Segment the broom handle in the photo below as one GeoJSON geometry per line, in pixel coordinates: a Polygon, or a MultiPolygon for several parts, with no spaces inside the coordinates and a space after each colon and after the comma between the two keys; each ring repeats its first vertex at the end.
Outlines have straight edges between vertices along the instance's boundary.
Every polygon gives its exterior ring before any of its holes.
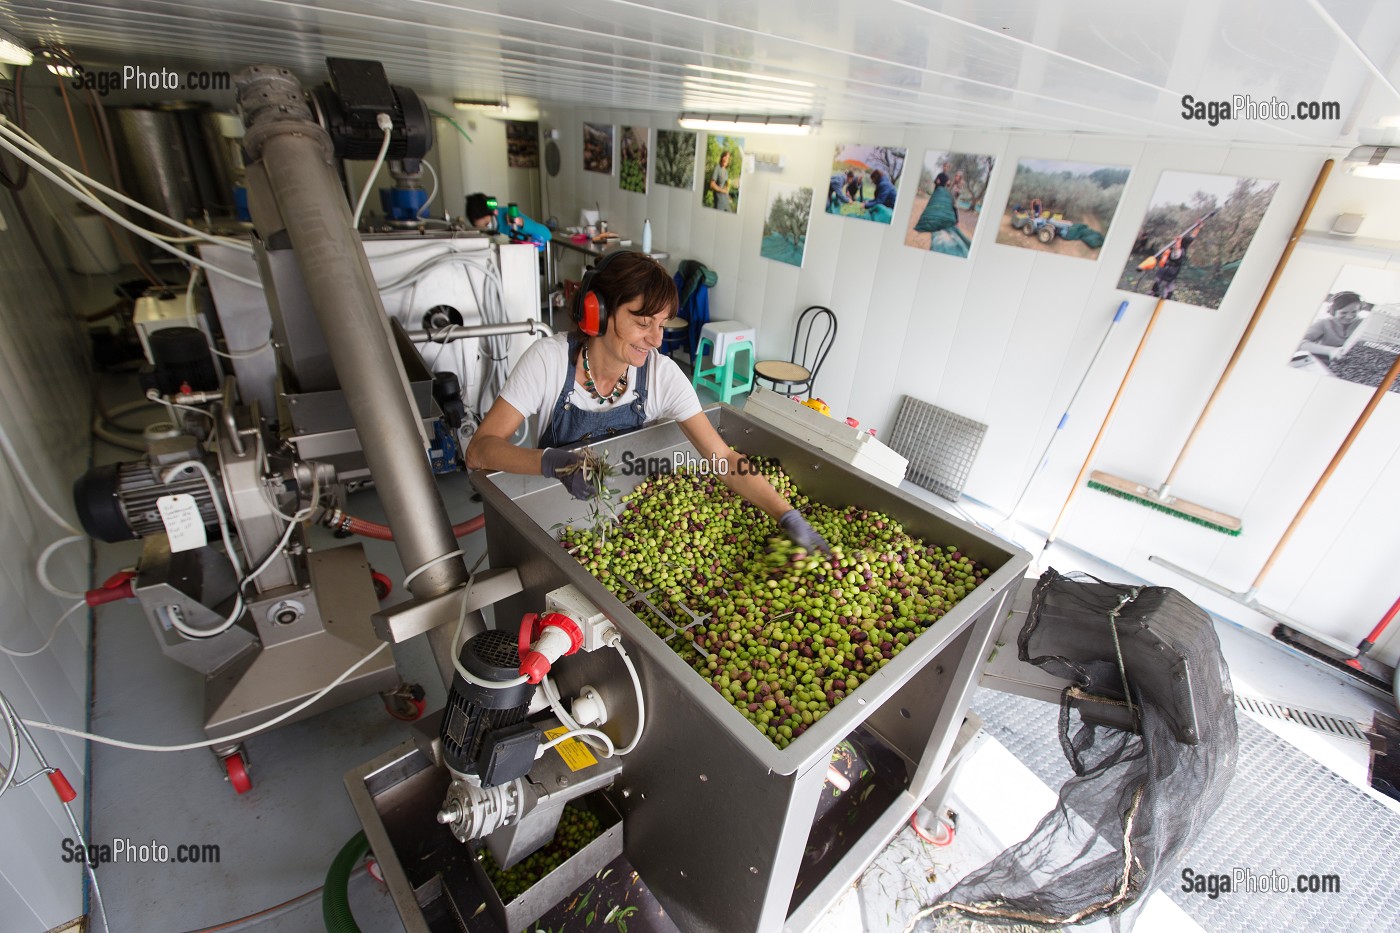
{"type": "Polygon", "coordinates": [[[1251,585],[1251,593],[1257,589],[1272,567],[1277,558],[1301,522],[1382,399],[1400,374],[1400,354],[1397,354],[1388,371],[1346,437],[1285,531],[1251,585]]]}
{"type": "Polygon", "coordinates": [[[1309,196],[1300,214],[1287,244],[1228,363],[1187,438],[1161,488],[1165,491],[1173,483],[1213,406],[1241,357],[1245,347],[1249,341],[1302,234],[1335,161],[1327,158],[1320,169],[1309,196]]]}
{"type": "Polygon", "coordinates": [[[1123,376],[1117,391],[1062,507],[1050,531],[1045,548],[1055,541],[1066,514],[1092,464],[1093,459],[1111,421],[1128,382],[1166,300],[1160,297],[1156,303],[1135,351],[1123,376]]]}

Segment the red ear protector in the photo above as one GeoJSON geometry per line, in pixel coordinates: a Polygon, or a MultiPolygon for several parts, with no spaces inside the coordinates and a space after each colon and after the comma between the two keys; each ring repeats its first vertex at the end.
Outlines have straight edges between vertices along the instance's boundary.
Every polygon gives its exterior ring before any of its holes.
{"type": "Polygon", "coordinates": [[[571,310],[572,319],[579,325],[582,332],[590,336],[599,336],[606,333],[611,311],[603,295],[591,287],[596,278],[617,255],[621,255],[625,250],[619,249],[607,254],[585,272],[571,310]]]}

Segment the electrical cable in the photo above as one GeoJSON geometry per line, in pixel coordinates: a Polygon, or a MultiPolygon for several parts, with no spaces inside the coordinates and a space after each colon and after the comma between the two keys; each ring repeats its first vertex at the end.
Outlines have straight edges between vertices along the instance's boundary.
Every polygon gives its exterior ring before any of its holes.
{"type": "Polygon", "coordinates": [[[94,418],[91,430],[93,435],[110,444],[136,452],[143,453],[147,452],[149,446],[142,441],[138,441],[132,438],[125,437],[110,430],[102,425],[99,418],[94,418]]]}
{"type": "Polygon", "coordinates": [[[83,533],[59,538],[44,548],[36,562],[35,572],[38,580],[46,591],[57,597],[71,599],[81,599],[85,598],[85,592],[75,592],[63,589],[53,584],[48,574],[47,565],[53,554],[66,545],[74,542],[87,540],[87,536],[83,533]]]}
{"type": "Polygon", "coordinates": [[[63,529],[75,535],[82,534],[79,530],[55,510],[38,490],[23,465],[6,431],[0,425],[0,447],[30,498],[35,502],[49,519],[63,529]]]}
{"type": "Polygon", "coordinates": [[[375,161],[369,172],[354,209],[352,220],[352,228],[358,228],[364,207],[379,172],[385,160],[392,136],[392,119],[387,113],[380,113],[376,115],[377,124],[383,132],[383,139],[375,161]]]}
{"type": "Polygon", "coordinates": [[[182,261],[191,263],[252,287],[262,289],[262,283],[258,280],[248,278],[229,271],[177,248],[141,227],[123,218],[115,211],[100,201],[87,195],[41,164],[26,152],[11,142],[10,137],[15,135],[3,125],[9,120],[0,120],[0,147],[9,150],[61,188],[121,225],[139,237],[174,255],[182,261]]]}
{"type": "Polygon", "coordinates": [[[193,460],[179,463],[162,474],[162,482],[168,485],[179,474],[191,469],[196,470],[203,479],[216,511],[221,537],[226,549],[226,555],[233,567],[235,578],[240,581],[236,591],[233,608],[223,622],[212,628],[203,630],[193,628],[184,622],[179,613],[171,612],[167,617],[173,627],[188,638],[205,639],[219,635],[231,628],[243,613],[245,606],[242,589],[243,573],[241,564],[231,539],[228,523],[221,496],[215,486],[211,472],[202,461],[193,460]]]}
{"type": "MultiPolygon", "coordinates": [[[[107,195],[113,199],[186,234],[179,237],[148,230],[153,235],[169,243],[186,243],[204,241],[226,246],[250,254],[255,253],[252,245],[238,238],[212,234],[189,225],[142,203],[94,179],[84,161],[83,171],[79,172],[56,156],[31,134],[18,127],[9,128],[9,133],[18,138],[12,141],[62,171],[65,177],[91,198],[96,198],[92,189],[107,195]]],[[[12,121],[0,120],[0,126],[12,121]]]]}
{"type": "Polygon", "coordinates": [[[376,656],[389,647],[389,643],[383,641],[375,649],[346,670],[333,681],[300,703],[275,717],[260,724],[230,735],[204,741],[179,745],[161,746],[119,740],[45,722],[25,719],[18,720],[24,725],[106,745],[138,751],[161,752],[178,752],[205,748],[237,742],[259,733],[288,719],[318,702],[376,656]]]}
{"type": "Polygon", "coordinates": [[[438,175],[432,165],[426,160],[422,160],[421,163],[428,171],[432,178],[433,187],[428,198],[417,213],[417,218],[422,220],[424,211],[428,210],[431,205],[438,195],[439,191],[439,180],[438,175]]]}
{"type": "Polygon", "coordinates": [[[609,753],[604,757],[611,757],[614,753],[610,738],[604,733],[598,730],[590,728],[581,728],[574,730],[570,730],[539,746],[536,752],[536,759],[540,758],[549,749],[567,740],[581,736],[586,736],[600,739],[609,745],[609,753]]]}
{"type": "Polygon", "coordinates": [[[17,651],[0,643],[0,651],[11,657],[21,658],[37,656],[49,648],[56,636],[63,622],[69,618],[75,611],[88,605],[85,600],[81,600],[71,606],[54,622],[46,639],[40,647],[31,651],[17,651]]]}
{"type": "Polygon", "coordinates": [[[638,719],[635,733],[631,742],[625,748],[618,750],[617,755],[626,755],[635,749],[642,738],[645,727],[646,714],[643,693],[637,672],[630,658],[622,646],[620,634],[615,636],[608,642],[619,654],[627,669],[633,683],[638,707],[638,719]]]}
{"type": "Polygon", "coordinates": [[[412,582],[422,573],[438,564],[452,559],[456,557],[464,557],[463,549],[459,548],[428,561],[416,568],[405,576],[402,584],[405,590],[410,589],[412,582]]]}
{"type": "Polygon", "coordinates": [[[185,310],[187,321],[204,335],[205,342],[212,353],[229,360],[252,359],[273,346],[274,336],[270,331],[268,338],[261,344],[253,348],[238,350],[223,351],[217,348],[211,338],[199,327],[193,299],[194,294],[201,270],[196,268],[191,271],[186,290],[185,310]]]}

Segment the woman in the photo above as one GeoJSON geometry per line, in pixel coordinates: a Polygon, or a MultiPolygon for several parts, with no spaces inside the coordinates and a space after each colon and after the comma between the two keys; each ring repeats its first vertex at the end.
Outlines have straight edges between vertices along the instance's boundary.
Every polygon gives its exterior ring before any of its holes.
{"type": "Polygon", "coordinates": [[[709,189],[712,193],[715,208],[726,212],[730,210],[729,179],[730,151],[726,149],[720,154],[719,161],[708,183],[709,189]]]}
{"type": "MultiPolygon", "coordinates": [[[[578,330],[539,340],[524,353],[466,450],[467,467],[557,478],[576,499],[588,499],[597,491],[579,468],[584,453],[567,448],[638,428],[649,422],[675,418],[700,457],[707,459],[727,487],[773,518],[795,543],[809,551],[828,550],[827,542],[753,467],[745,456],[728,448],[703,412],[695,391],[674,361],[657,353],[663,339],[663,323],[675,315],[679,299],[672,279],[660,264],[643,253],[627,251],[606,256],[588,281],[589,289],[609,311],[597,335],[578,330]],[[517,447],[509,440],[530,412],[538,415],[543,450],[517,447]]],[[[585,321],[585,295],[580,290],[572,309],[575,322],[585,321]]]]}

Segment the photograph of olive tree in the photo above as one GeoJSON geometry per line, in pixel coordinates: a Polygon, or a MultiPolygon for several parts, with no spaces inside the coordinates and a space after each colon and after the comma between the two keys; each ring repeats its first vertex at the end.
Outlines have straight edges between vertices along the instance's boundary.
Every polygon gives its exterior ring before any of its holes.
{"type": "Polygon", "coordinates": [[[611,174],[613,167],[614,139],[614,126],[610,124],[600,124],[584,122],[583,127],[583,166],[586,171],[611,174]]]}
{"type": "Polygon", "coordinates": [[[836,145],[827,195],[826,212],[886,224],[891,223],[908,150],[903,148],[865,145],[836,145]]]}
{"type": "MultiPolygon", "coordinates": [[[[1307,326],[1290,363],[1292,367],[1374,388],[1379,386],[1400,353],[1400,274],[1393,270],[1349,265],[1342,268],[1314,318],[1307,326]]],[[[1400,393],[1400,379],[1389,390],[1400,393]]]]}
{"type": "Polygon", "coordinates": [[[1277,182],[1218,175],[1163,171],[1118,284],[1120,289],[1165,298],[1213,310],[1218,309],[1277,189],[1277,182]]]}
{"type": "Polygon", "coordinates": [[[924,157],[910,218],[911,225],[904,242],[908,246],[959,257],[968,257],[995,160],[992,156],[929,150],[924,157]]]}
{"type": "Polygon", "coordinates": [[[1021,159],[1017,166],[1005,212],[1001,219],[996,239],[998,243],[1061,255],[1094,260],[1099,255],[1130,174],[1128,167],[1053,160],[1021,159]]]}
{"type": "Polygon", "coordinates": [[[803,260],[813,197],[813,188],[790,185],[772,184],[769,190],[769,197],[759,255],[765,258],[801,267],[803,260]]]}
{"type": "Polygon", "coordinates": [[[658,130],[656,143],[655,180],[658,185],[690,190],[694,188],[697,134],[690,131],[658,130]]]}
{"type": "Polygon", "coordinates": [[[647,194],[648,159],[649,152],[648,145],[649,128],[644,127],[634,127],[622,126],[619,172],[619,185],[622,190],[638,193],[647,194]]]}

